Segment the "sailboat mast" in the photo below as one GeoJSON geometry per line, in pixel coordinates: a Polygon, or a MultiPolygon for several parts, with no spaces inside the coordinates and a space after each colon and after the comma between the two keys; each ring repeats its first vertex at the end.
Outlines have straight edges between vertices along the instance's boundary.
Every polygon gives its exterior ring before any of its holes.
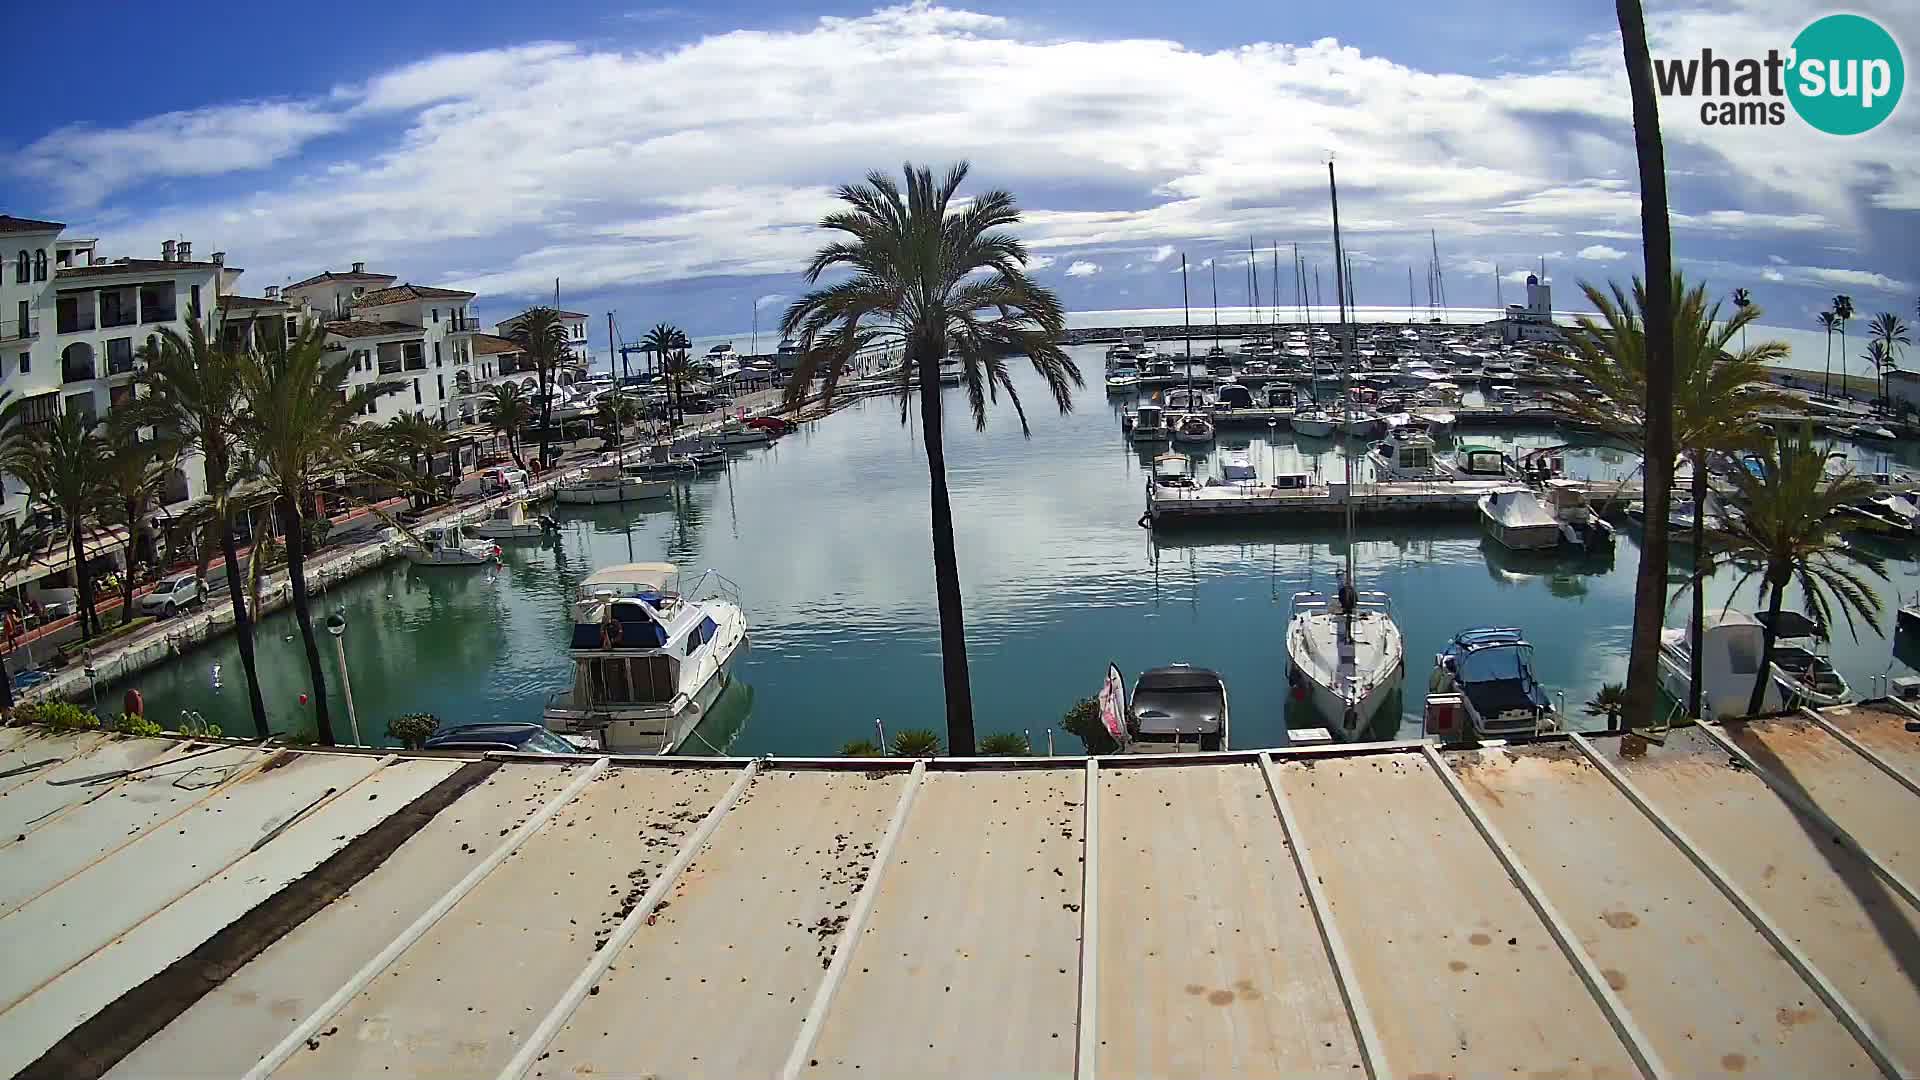
{"type": "MultiPolygon", "coordinates": [[[[1334,250],[1336,269],[1336,296],[1339,309],[1343,432],[1349,411],[1348,374],[1350,346],[1346,291],[1339,270],[1345,259],[1339,229],[1336,182],[1333,161],[1328,161],[1330,200],[1332,211],[1334,250]]],[[[1349,448],[1343,448],[1346,483],[1344,503],[1346,535],[1346,583],[1351,588],[1354,584],[1352,474],[1352,456],[1349,448]]],[[[1345,614],[1350,623],[1352,612],[1348,609],[1345,614]]]]}

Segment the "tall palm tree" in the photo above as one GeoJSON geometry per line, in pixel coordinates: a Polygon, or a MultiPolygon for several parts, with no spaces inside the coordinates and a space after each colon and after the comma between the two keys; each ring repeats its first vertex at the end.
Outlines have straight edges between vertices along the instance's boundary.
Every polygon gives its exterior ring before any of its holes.
{"type": "Polygon", "coordinates": [[[1874,624],[1883,602],[1861,570],[1886,581],[1885,561],[1862,546],[1844,541],[1835,512],[1838,508],[1871,497],[1877,489],[1867,480],[1848,474],[1829,482],[1824,478],[1825,450],[1815,445],[1810,424],[1803,424],[1797,433],[1784,432],[1763,448],[1763,470],[1756,476],[1746,470],[1735,470],[1732,503],[1738,513],[1715,532],[1720,561],[1745,568],[1735,585],[1735,592],[1758,574],[1770,616],[1763,629],[1763,656],[1746,712],[1753,715],[1762,708],[1776,635],[1775,628],[1786,588],[1797,583],[1808,614],[1824,633],[1830,633],[1836,608],[1857,640],[1856,614],[1874,624]]]}
{"type": "Polygon", "coordinates": [[[240,384],[249,406],[238,433],[276,497],[285,533],[285,548],[294,609],[308,661],[318,738],[323,745],[334,744],[322,667],[314,630],[305,572],[306,544],[304,507],[319,480],[335,473],[390,475],[397,470],[381,466],[379,453],[354,450],[356,418],[377,398],[402,389],[401,381],[383,381],[347,388],[347,354],[327,351],[325,327],[311,322],[296,334],[247,355],[240,366],[240,384]]]}
{"type": "MultiPolygon", "coordinates": [[[[1899,352],[1910,344],[1907,325],[1894,313],[1883,312],[1876,315],[1870,325],[1871,340],[1881,344],[1884,361],[1880,366],[1883,372],[1898,368],[1899,352]]],[[[1887,397],[1887,388],[1883,378],[1879,393],[1884,401],[1887,397]]]]}
{"type": "MultiPolygon", "coordinates": [[[[1640,0],[1616,0],[1616,14],[1622,32],[1624,60],[1628,75],[1640,187],[1645,272],[1649,283],[1644,311],[1647,382],[1645,444],[1649,460],[1665,463],[1674,459],[1673,402],[1674,398],[1671,283],[1672,261],[1668,197],[1656,91],[1640,0]]],[[[1650,725],[1657,702],[1659,636],[1663,621],[1668,550],[1667,520],[1671,482],[1667,469],[1650,470],[1645,480],[1646,529],[1637,576],[1627,684],[1628,724],[1650,725]]]]}
{"type": "Polygon", "coordinates": [[[233,495],[247,469],[235,429],[246,408],[239,385],[240,357],[210,337],[200,320],[188,320],[184,336],[171,328],[162,328],[138,354],[145,366],[137,377],[139,411],[161,436],[173,440],[181,452],[202,455],[209,513],[206,527],[218,536],[225,566],[237,644],[248,689],[249,703],[257,737],[264,738],[270,733],[256,665],[253,615],[246,601],[232,515],[239,507],[233,495]]]}
{"type": "Polygon", "coordinates": [[[101,441],[95,430],[95,421],[74,411],[64,411],[54,419],[35,424],[26,423],[20,414],[27,402],[21,400],[8,407],[5,442],[0,444],[0,468],[25,484],[29,504],[39,502],[58,512],[73,562],[79,603],[78,615],[83,641],[101,631],[95,607],[94,581],[88,565],[86,542],[98,534],[95,515],[105,492],[101,441]]]}
{"type": "MultiPolygon", "coordinates": [[[[1754,414],[1767,407],[1786,404],[1784,398],[1769,389],[1770,364],[1788,355],[1787,345],[1773,341],[1732,352],[1728,349],[1736,334],[1744,338],[1747,326],[1762,316],[1761,308],[1750,304],[1724,323],[1704,284],[1690,287],[1678,272],[1672,279],[1673,402],[1672,417],[1675,444],[1690,459],[1694,516],[1693,626],[1693,690],[1687,703],[1690,716],[1699,716],[1700,636],[1704,631],[1704,597],[1699,586],[1711,569],[1702,509],[1708,497],[1708,463],[1713,455],[1756,447],[1754,414]]],[[[1648,300],[1644,283],[1635,278],[1631,300],[1615,285],[1610,296],[1587,284],[1582,289],[1601,317],[1581,316],[1570,369],[1592,381],[1597,393],[1590,396],[1555,391],[1551,396],[1561,408],[1637,449],[1646,447],[1647,350],[1644,341],[1648,300]]],[[[1660,459],[1647,455],[1646,472],[1658,471],[1660,459]]],[[[1667,457],[1669,484],[1675,458],[1667,457]]]]}
{"type": "Polygon", "coordinates": [[[517,464],[524,468],[519,449],[518,435],[528,424],[532,415],[532,405],[521,386],[513,381],[488,386],[481,404],[480,417],[490,428],[506,437],[510,455],[517,464]]]}
{"type": "Polygon", "coordinates": [[[987,402],[1004,392],[1027,432],[1027,420],[1005,358],[1025,355],[1043,379],[1060,413],[1071,411],[1073,388],[1083,385],[1080,372],[1055,341],[1066,320],[1058,297],[1026,275],[1027,249],[1007,228],[1020,220],[1015,198],[1003,190],[987,191],[957,208],[950,204],[969,171],[965,162],[953,165],[939,182],[926,167],[906,166],[904,187],[877,170],[861,184],[841,186],[836,195],[848,208],[823,218],[821,228],[843,235],[819,250],[804,274],[810,285],[833,268],[851,270],[851,277],[805,294],[788,309],[782,321],[782,335],[796,336],[802,353],[786,392],[788,403],[798,402],[817,373],[823,373],[827,399],[864,348],[898,344],[905,358],[898,375],[902,422],[907,418],[908,396],[917,385],[929,475],[934,572],[939,615],[949,747],[954,755],[972,756],[975,746],[962,602],[945,465],[939,363],[949,353],[961,359],[967,398],[976,430],[985,426],[987,402]]]}
{"type": "Polygon", "coordinates": [[[1838,319],[1832,311],[1822,311],[1817,317],[1817,321],[1822,327],[1825,332],[1827,344],[1823,385],[1823,395],[1831,397],[1831,368],[1832,334],[1838,323],[1838,319]]]}
{"type": "Polygon", "coordinates": [[[1854,313],[1854,306],[1849,295],[1841,294],[1833,297],[1832,308],[1837,330],[1840,336],[1840,354],[1843,362],[1842,379],[1844,388],[1847,378],[1844,367],[1846,346],[1845,341],[1846,322],[1854,313]]]}
{"type": "MultiPolygon", "coordinates": [[[[1754,303],[1749,290],[1744,287],[1736,287],[1731,294],[1731,300],[1737,312],[1743,312],[1754,303]]],[[[1744,333],[1742,337],[1742,349],[1746,343],[1744,333]]]]}
{"type": "Polygon", "coordinates": [[[566,328],[555,308],[542,305],[534,307],[524,314],[513,332],[513,339],[535,366],[538,376],[539,408],[541,424],[538,461],[542,470],[549,465],[554,379],[555,370],[567,347],[566,328]]]}
{"type": "Polygon", "coordinates": [[[98,513],[103,521],[126,529],[127,574],[122,575],[120,626],[128,625],[133,619],[133,552],[145,524],[146,515],[158,500],[178,456],[172,442],[157,437],[144,439],[140,433],[146,423],[136,407],[112,408],[102,429],[101,454],[102,501],[98,513]]]}

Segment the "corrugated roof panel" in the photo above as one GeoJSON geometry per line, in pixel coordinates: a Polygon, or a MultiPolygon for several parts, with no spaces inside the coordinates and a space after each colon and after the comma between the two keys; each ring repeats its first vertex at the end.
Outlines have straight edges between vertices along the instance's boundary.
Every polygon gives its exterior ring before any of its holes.
{"type": "Polygon", "coordinates": [[[1076,1037],[1084,779],[1079,768],[929,774],[914,804],[892,861],[880,879],[874,910],[822,1029],[807,1076],[1061,1074],[1072,1071],[1076,1037]]]}
{"type": "Polygon", "coordinates": [[[1634,1075],[1634,1063],[1555,941],[1438,776],[1420,755],[1402,754],[1289,761],[1277,766],[1279,780],[1290,799],[1354,961],[1356,979],[1381,1034],[1391,1074],[1488,1075],[1566,1070],[1570,1074],[1634,1075]]]}
{"type": "Polygon", "coordinates": [[[91,753],[69,759],[63,764],[36,771],[30,779],[0,794],[0,838],[11,840],[49,822],[64,808],[77,805],[102,793],[104,784],[84,784],[71,782],[108,772],[150,765],[180,753],[183,744],[171,739],[119,738],[100,744],[91,753]]]}
{"type": "Polygon", "coordinates": [[[763,771],[724,819],[706,848],[679,878],[666,907],[623,948],[595,996],[588,997],[530,1074],[537,1077],[632,1074],[764,1077],[776,1074],[785,1061],[906,782],[906,773],[876,774],[846,771],[763,771]],[[635,1024],[634,1016],[677,1016],[672,1024],[635,1024]]]}
{"type": "Polygon", "coordinates": [[[1354,1033],[1261,772],[1253,763],[1100,769],[1099,879],[1098,1074],[1109,1077],[1347,1075],[1361,1062],[1354,1033]]]}
{"type": "Polygon", "coordinates": [[[414,1075],[492,1076],[504,1065],[586,964],[602,941],[734,780],[739,769],[675,770],[646,766],[609,770],[480,884],[323,1028],[312,1049],[298,1052],[274,1074],[279,1077],[414,1075]]]}
{"type": "Polygon", "coordinates": [[[217,793],[218,788],[268,759],[268,753],[244,747],[233,747],[126,778],[94,790],[96,796],[24,834],[0,835],[0,916],[4,916],[41,893],[104,858],[108,858],[217,793]]]}
{"type": "Polygon", "coordinates": [[[1714,884],[1576,748],[1563,744],[1449,755],[1449,763],[1479,807],[1522,859],[1668,1067],[1681,1077],[1742,1072],[1771,1076],[1871,1075],[1875,1064],[1804,980],[1714,884]],[[1782,1027],[1774,1018],[1786,1010],[1811,1010],[1803,1023],[1782,1027]]]}
{"type": "MultiPolygon", "coordinates": [[[[0,1008],[4,1010],[246,854],[251,845],[318,799],[353,786],[374,771],[378,758],[327,754],[291,754],[283,766],[255,773],[227,786],[165,828],[151,831],[109,859],[98,861],[0,920],[0,953],[9,959],[0,969],[0,1008]]],[[[29,838],[30,844],[50,829],[29,838]]]]}
{"type": "MultiPolygon", "coordinates": [[[[0,1015],[0,1075],[10,1075],[48,1050],[63,1032],[78,1025],[124,993],[159,972],[290,883],[301,878],[354,839],[452,774],[463,763],[443,760],[398,761],[355,783],[349,769],[308,771],[337,771],[342,793],[301,816],[265,846],[245,854],[221,872],[186,893],[0,1015]]],[[[224,809],[211,811],[244,817],[250,810],[238,800],[224,809]]],[[[351,764],[353,759],[323,758],[327,764],[351,764]]]]}
{"type": "MultiPolygon", "coordinates": [[[[1844,993],[1910,1076],[1920,1061],[1920,989],[1911,973],[1920,972],[1920,914],[1894,895],[1859,857],[1837,842],[1832,833],[1787,806],[1761,780],[1733,762],[1722,748],[1697,731],[1678,729],[1643,757],[1625,758],[1617,741],[1595,745],[1656,808],[1683,825],[1689,838],[1772,919],[1844,993]]],[[[1780,1010],[1772,1021],[1783,1028],[1811,1022],[1821,1014],[1820,1001],[1810,999],[1804,1007],[1780,1010]]]]}

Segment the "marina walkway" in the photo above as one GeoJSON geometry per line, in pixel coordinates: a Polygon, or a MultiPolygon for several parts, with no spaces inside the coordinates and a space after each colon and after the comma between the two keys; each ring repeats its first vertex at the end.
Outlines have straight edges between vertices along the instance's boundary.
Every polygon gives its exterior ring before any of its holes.
{"type": "Polygon", "coordinates": [[[1912,1075],[1920,1065],[1920,855],[1909,826],[1920,806],[1920,742],[1901,713],[1856,706],[1673,734],[1644,753],[1599,735],[1461,752],[1403,743],[1127,759],[570,759],[269,750],[243,746],[0,729],[0,1074],[28,1077],[649,1076],[1821,1076],[1912,1075]]]}

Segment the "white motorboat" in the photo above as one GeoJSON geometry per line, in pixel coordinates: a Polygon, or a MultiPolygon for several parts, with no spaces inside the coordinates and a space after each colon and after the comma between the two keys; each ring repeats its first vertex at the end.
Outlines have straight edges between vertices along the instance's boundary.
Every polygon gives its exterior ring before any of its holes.
{"type": "Polygon", "coordinates": [[[1178,663],[1142,672],[1124,709],[1125,722],[1121,752],[1129,754],[1193,753],[1229,749],[1230,722],[1225,681],[1214,671],[1178,663]]]}
{"type": "Polygon", "coordinates": [[[1445,651],[1437,655],[1430,680],[1427,710],[1430,728],[1438,706],[1455,706],[1478,739],[1506,739],[1530,737],[1559,728],[1561,722],[1533,671],[1533,648],[1515,628],[1475,628],[1457,633],[1445,651]]]}
{"type": "Polygon", "coordinates": [[[459,525],[423,529],[417,533],[417,542],[403,544],[402,553],[407,560],[415,565],[432,566],[473,566],[494,562],[502,552],[499,546],[491,541],[468,536],[459,525]]]}
{"type": "Polygon", "coordinates": [[[692,734],[731,679],[731,664],[747,640],[747,624],[733,583],[710,569],[685,591],[680,588],[678,567],[665,563],[635,563],[598,570],[581,582],[573,609],[569,652],[574,664],[573,687],[550,695],[543,714],[546,725],[558,734],[592,736],[606,752],[668,755],[692,734]]]}
{"type": "Polygon", "coordinates": [[[558,530],[557,524],[550,516],[535,513],[531,500],[510,499],[491,513],[487,519],[471,527],[470,532],[479,537],[492,540],[542,538],[558,530]]]}
{"type": "Polygon", "coordinates": [[[1500,544],[1512,550],[1539,550],[1558,546],[1563,540],[1562,524],[1534,492],[1525,488],[1514,488],[1490,493],[1477,500],[1480,515],[1489,535],[1500,544]]]}
{"type": "Polygon", "coordinates": [[[1333,431],[1336,421],[1332,415],[1316,406],[1294,412],[1291,423],[1293,428],[1299,434],[1316,438],[1329,436],[1333,431]]]}
{"type": "Polygon", "coordinates": [[[1163,407],[1155,404],[1143,403],[1136,409],[1130,431],[1131,440],[1136,443],[1154,443],[1168,441],[1170,434],[1163,407]]]}
{"type": "MultiPolygon", "coordinates": [[[[1716,617],[1709,613],[1709,621],[1703,631],[1701,713],[1706,720],[1745,716],[1760,668],[1764,640],[1762,624],[1749,613],[1729,610],[1716,617]]],[[[1659,675],[1662,686],[1675,701],[1685,705],[1691,684],[1689,636],[1686,628],[1662,629],[1659,675]]],[[[1789,707],[1790,695],[1780,681],[1769,673],[1762,696],[1761,713],[1779,712],[1789,707]]]]}
{"type": "Polygon", "coordinates": [[[668,497],[674,488],[669,480],[651,480],[629,475],[618,465],[591,465],[583,478],[561,486],[555,492],[555,502],[572,505],[616,504],[668,497]]]}
{"type": "MultiPolygon", "coordinates": [[[[1848,683],[1833,665],[1826,644],[1826,636],[1815,622],[1800,612],[1783,609],[1776,622],[1776,640],[1772,656],[1772,673],[1775,680],[1795,703],[1820,708],[1851,703],[1855,698],[1848,683]]],[[[1767,612],[1756,612],[1754,618],[1764,627],[1769,621],[1767,612]]]]}
{"type": "Polygon", "coordinates": [[[1435,455],[1435,440],[1423,430],[1414,426],[1403,426],[1392,431],[1385,439],[1370,445],[1368,455],[1378,479],[1394,481],[1428,481],[1451,480],[1455,475],[1452,469],[1435,455]]]}
{"type": "Polygon", "coordinates": [[[1177,443],[1196,444],[1212,443],[1215,435],[1215,429],[1212,420],[1203,413],[1194,412],[1180,415],[1173,421],[1172,440],[1177,443]]]}

